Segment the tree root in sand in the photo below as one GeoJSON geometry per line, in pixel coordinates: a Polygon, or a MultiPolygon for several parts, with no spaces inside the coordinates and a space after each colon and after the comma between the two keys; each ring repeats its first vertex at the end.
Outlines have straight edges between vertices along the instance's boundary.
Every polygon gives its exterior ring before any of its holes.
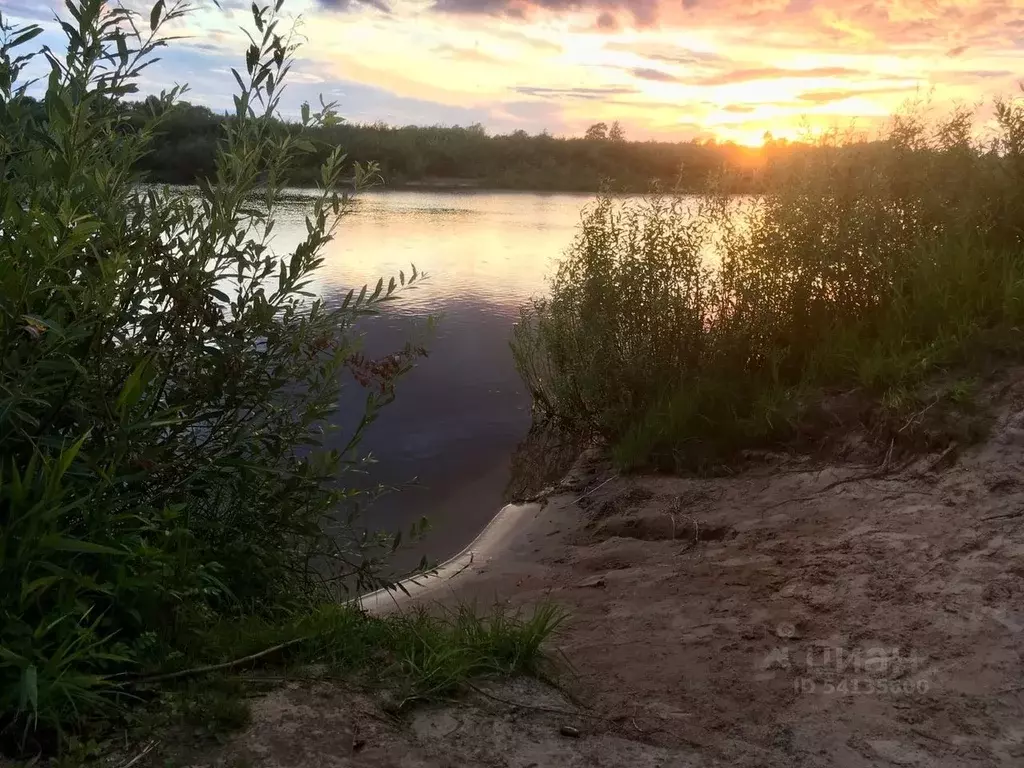
{"type": "MultiPolygon", "coordinates": [[[[882,465],[873,471],[834,481],[809,495],[782,500],[762,508],[761,513],[786,505],[808,501],[812,501],[831,490],[847,484],[885,477],[889,475],[900,473],[917,461],[917,456],[911,457],[898,466],[890,468],[894,442],[892,441],[882,465]]],[[[957,447],[955,443],[950,445],[925,469],[916,475],[922,477],[934,471],[957,447]]]]}

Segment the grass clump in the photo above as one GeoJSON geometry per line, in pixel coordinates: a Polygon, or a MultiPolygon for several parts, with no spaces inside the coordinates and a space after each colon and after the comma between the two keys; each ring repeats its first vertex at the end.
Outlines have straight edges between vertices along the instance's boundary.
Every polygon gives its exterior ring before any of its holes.
{"type": "Polygon", "coordinates": [[[621,466],[710,467],[744,449],[794,439],[821,441],[828,429],[866,426],[889,439],[897,436],[890,426],[928,403],[922,387],[936,372],[963,368],[968,378],[998,356],[1018,355],[1024,307],[1024,253],[1021,240],[1024,180],[1024,105],[1017,100],[996,104],[998,135],[976,140],[971,113],[962,109],[931,123],[920,106],[894,117],[886,134],[873,142],[832,133],[812,145],[765,148],[772,158],[755,197],[733,197],[720,192],[724,184],[698,198],[600,199],[588,209],[576,240],[552,280],[550,296],[525,308],[512,348],[541,417],[604,436],[621,466]]]}
{"type": "MultiPolygon", "coordinates": [[[[410,691],[410,700],[441,696],[455,691],[464,680],[481,676],[541,673],[545,658],[542,647],[565,621],[565,615],[555,604],[543,603],[526,613],[499,604],[484,612],[474,605],[416,607],[404,613],[374,617],[349,604],[325,603],[285,621],[272,621],[252,616],[241,622],[227,621],[210,629],[189,659],[215,664],[230,654],[243,661],[232,669],[245,669],[261,666],[288,670],[315,664],[325,676],[361,680],[369,686],[390,685],[410,691]]],[[[188,673],[187,668],[169,674],[188,673]]]]}
{"type": "Polygon", "coordinates": [[[559,668],[545,647],[566,617],[553,603],[540,604],[528,612],[500,605],[483,612],[473,605],[419,607],[406,613],[380,617],[369,615],[350,604],[324,604],[277,623],[251,616],[240,622],[224,622],[211,628],[191,661],[208,663],[134,681],[129,688],[137,698],[139,714],[125,723],[132,741],[164,740],[170,731],[199,748],[250,724],[250,700],[274,685],[292,680],[326,683],[336,682],[374,695],[388,714],[397,715],[415,703],[445,700],[472,686],[474,680],[522,675],[552,678],[559,668]],[[234,661],[223,661],[234,653],[234,661]]]}

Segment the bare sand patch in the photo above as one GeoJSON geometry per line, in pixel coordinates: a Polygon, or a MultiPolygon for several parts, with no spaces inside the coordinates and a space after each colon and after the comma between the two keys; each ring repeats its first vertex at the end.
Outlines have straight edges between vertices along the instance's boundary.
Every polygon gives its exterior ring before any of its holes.
{"type": "Polygon", "coordinates": [[[368,700],[332,689],[321,702],[307,689],[279,692],[261,706],[251,730],[230,748],[256,765],[431,766],[842,766],[1016,766],[1024,764],[1024,413],[1017,405],[1004,411],[988,441],[961,453],[951,465],[932,454],[892,472],[773,456],[761,466],[724,478],[618,477],[593,453],[579,463],[562,488],[524,512],[496,550],[490,550],[426,591],[421,599],[504,601],[521,606],[552,599],[572,612],[556,646],[572,668],[561,692],[530,680],[492,686],[449,706],[422,710],[393,722],[368,700]],[[272,702],[298,696],[299,711],[272,702]],[[259,743],[278,744],[261,753],[259,743]]]}

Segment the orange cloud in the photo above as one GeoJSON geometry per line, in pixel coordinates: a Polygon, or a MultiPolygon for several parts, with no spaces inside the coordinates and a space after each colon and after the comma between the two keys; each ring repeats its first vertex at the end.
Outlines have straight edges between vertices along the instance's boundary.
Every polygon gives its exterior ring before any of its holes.
{"type": "Polygon", "coordinates": [[[818,90],[801,93],[796,96],[798,100],[815,104],[826,104],[845,100],[849,98],[915,92],[916,86],[898,86],[896,87],[868,88],[858,89],[854,88],[837,90],[818,90]]]}
{"type": "Polygon", "coordinates": [[[805,69],[791,69],[776,67],[761,67],[759,68],[737,69],[697,78],[689,81],[692,85],[707,86],[714,86],[768,80],[787,79],[803,79],[851,76],[869,74],[861,70],[853,69],[846,67],[816,67],[805,69]]]}

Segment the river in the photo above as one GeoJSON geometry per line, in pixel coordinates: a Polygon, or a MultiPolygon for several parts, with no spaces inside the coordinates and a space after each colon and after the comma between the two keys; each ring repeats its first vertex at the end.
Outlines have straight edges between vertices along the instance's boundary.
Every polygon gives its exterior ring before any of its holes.
{"type": "MultiPolygon", "coordinates": [[[[521,305],[532,296],[543,294],[554,265],[572,240],[582,207],[592,198],[582,195],[484,192],[415,192],[372,192],[361,195],[342,222],[336,239],[325,248],[325,262],[313,288],[329,303],[341,302],[349,289],[409,270],[412,263],[429,277],[419,285],[404,292],[380,314],[361,323],[367,355],[376,356],[396,350],[407,339],[422,334],[428,316],[437,315],[437,325],[424,341],[429,353],[398,386],[396,399],[370,428],[361,446],[377,459],[370,476],[373,481],[402,488],[375,501],[365,517],[367,526],[380,530],[402,530],[423,516],[430,520],[432,530],[422,542],[396,559],[403,568],[424,555],[437,562],[465,547],[501,507],[512,453],[530,426],[530,400],[516,372],[508,344],[521,305]]],[[[274,247],[284,254],[305,235],[304,218],[310,208],[299,196],[279,212],[274,247]]],[[[361,395],[354,384],[342,398],[342,416],[359,408],[361,395]]]]}

